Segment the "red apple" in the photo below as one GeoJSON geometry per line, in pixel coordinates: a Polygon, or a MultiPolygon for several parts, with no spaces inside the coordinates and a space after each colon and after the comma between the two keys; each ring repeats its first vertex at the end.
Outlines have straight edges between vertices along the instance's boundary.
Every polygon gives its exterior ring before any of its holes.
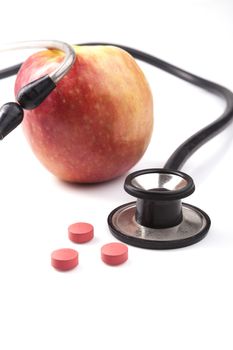
{"type": "MultiPolygon", "coordinates": [[[[48,170],[61,179],[72,182],[92,183],[109,180],[122,174],[131,168],[142,157],[149,143],[152,131],[153,121],[153,107],[151,91],[144,75],[134,59],[124,50],[111,46],[75,46],[76,56],[76,62],[69,72],[57,85],[55,89],[38,108],[25,112],[23,125],[26,136],[35,154],[48,170]]],[[[32,81],[54,70],[62,60],[64,56],[62,52],[55,50],[45,50],[37,53],[29,57],[22,66],[17,76],[15,90],[16,95],[20,88],[32,81]]]]}

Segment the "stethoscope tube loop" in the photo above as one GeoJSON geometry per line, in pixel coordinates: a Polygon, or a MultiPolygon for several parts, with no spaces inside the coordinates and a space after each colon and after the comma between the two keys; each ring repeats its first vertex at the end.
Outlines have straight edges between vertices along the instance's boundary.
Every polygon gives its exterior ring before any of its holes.
{"type": "Polygon", "coordinates": [[[65,56],[63,60],[59,66],[51,73],[49,75],[53,82],[56,84],[65,76],[74,63],[76,58],[76,54],[72,46],[64,42],[55,40],[36,40],[34,41],[25,41],[7,44],[0,47],[0,52],[13,51],[23,49],[43,48],[52,49],[56,49],[64,52],[65,56]]]}
{"type": "Polygon", "coordinates": [[[165,163],[164,168],[168,169],[177,170],[181,169],[184,164],[194,152],[195,152],[203,145],[227,127],[233,120],[233,92],[221,85],[191,73],[147,53],[127,46],[107,43],[84,43],[83,45],[113,45],[125,50],[135,58],[147,63],[177,77],[216,95],[223,99],[226,103],[226,106],[222,115],[214,121],[197,132],[182,143],[173,153],[165,163]]]}

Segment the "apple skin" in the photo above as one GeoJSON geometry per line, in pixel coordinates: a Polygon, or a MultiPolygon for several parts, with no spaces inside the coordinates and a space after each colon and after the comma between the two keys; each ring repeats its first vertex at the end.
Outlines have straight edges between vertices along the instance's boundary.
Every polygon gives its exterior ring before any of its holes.
{"type": "MultiPolygon", "coordinates": [[[[26,136],[35,154],[44,166],[52,173],[60,179],[71,182],[88,183],[103,182],[119,176],[126,172],[140,160],[148,145],[151,137],[153,125],[153,104],[151,91],[143,73],[134,59],[125,50],[112,46],[74,46],[76,54],[76,60],[74,65],[68,73],[57,85],[53,92],[36,109],[25,111],[23,127],[26,136]]],[[[17,76],[15,84],[15,93],[16,97],[20,88],[32,81],[55,70],[64,57],[63,53],[57,50],[45,50],[37,53],[29,57],[22,66],[17,76]]]]}

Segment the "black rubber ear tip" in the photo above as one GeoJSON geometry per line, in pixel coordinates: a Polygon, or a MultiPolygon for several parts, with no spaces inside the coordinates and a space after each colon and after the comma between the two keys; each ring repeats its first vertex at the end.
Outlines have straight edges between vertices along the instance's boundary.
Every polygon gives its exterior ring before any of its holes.
{"type": "Polygon", "coordinates": [[[33,81],[25,86],[21,88],[17,96],[17,100],[20,105],[25,109],[29,109],[27,110],[33,109],[39,106],[44,100],[52,91],[56,86],[56,85],[50,77],[50,76],[47,75],[33,81]]]}
{"type": "Polygon", "coordinates": [[[10,102],[3,105],[0,110],[0,139],[2,139],[7,135],[21,123],[23,119],[24,113],[23,109],[19,104],[14,102],[10,102]]]}

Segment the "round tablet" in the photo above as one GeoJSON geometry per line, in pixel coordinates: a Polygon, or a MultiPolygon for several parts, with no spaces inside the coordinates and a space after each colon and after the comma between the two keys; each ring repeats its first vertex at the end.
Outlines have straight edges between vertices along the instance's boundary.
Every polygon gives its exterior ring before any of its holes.
{"type": "Polygon", "coordinates": [[[69,239],[74,242],[77,243],[84,243],[89,241],[93,238],[94,234],[94,229],[92,225],[88,223],[80,222],[70,225],[68,228],[69,239]]]}
{"type": "Polygon", "coordinates": [[[76,250],[68,248],[61,248],[63,249],[59,249],[52,252],[51,257],[51,265],[55,268],[59,270],[64,271],[70,270],[74,268],[78,265],[78,253],[76,250]]]}
{"type": "Polygon", "coordinates": [[[101,249],[101,257],[104,262],[109,265],[119,265],[125,262],[128,258],[128,248],[126,244],[120,243],[115,242],[113,243],[105,244],[101,249]]]}

